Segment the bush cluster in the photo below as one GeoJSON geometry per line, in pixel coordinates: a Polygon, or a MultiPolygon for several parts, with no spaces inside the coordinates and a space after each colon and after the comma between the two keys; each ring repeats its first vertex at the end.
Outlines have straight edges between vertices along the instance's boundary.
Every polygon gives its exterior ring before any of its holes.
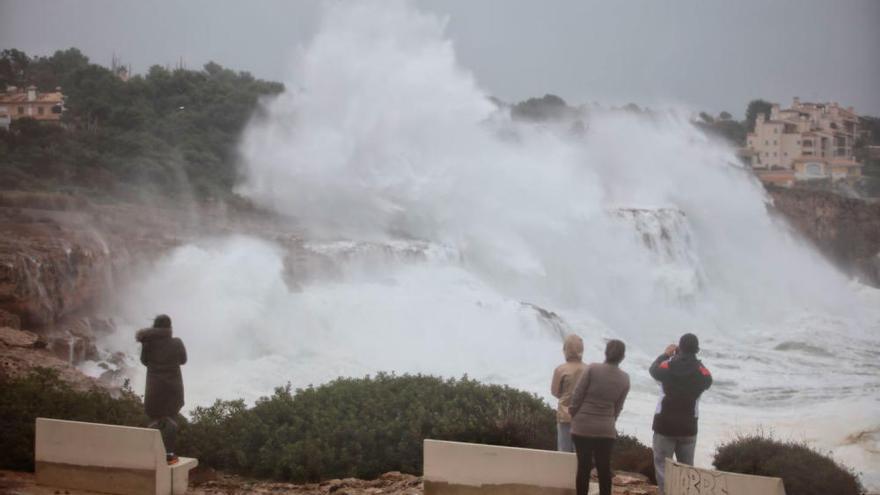
{"type": "Polygon", "coordinates": [[[546,449],[555,448],[555,417],[553,411],[537,396],[506,387],[482,384],[467,378],[445,380],[429,376],[380,374],[360,379],[342,378],[321,386],[292,391],[290,387],[277,388],[272,396],[261,399],[250,409],[241,401],[218,401],[212,407],[195,409],[190,426],[181,434],[179,450],[198,457],[208,465],[253,476],[292,481],[313,481],[334,477],[372,478],[384,472],[395,470],[420,474],[422,466],[422,439],[429,438],[546,449]]]}
{"type": "MultiPolygon", "coordinates": [[[[553,450],[556,442],[555,412],[535,395],[502,386],[481,384],[468,378],[444,379],[429,376],[380,374],[374,377],[338,379],[322,386],[294,390],[289,386],[277,388],[272,396],[261,398],[250,408],[241,400],[215,402],[213,406],[196,408],[189,421],[180,416],[179,452],[199,459],[202,465],[256,477],[298,482],[347,477],[373,478],[389,470],[420,474],[422,470],[422,442],[425,438],[553,450]]],[[[38,370],[29,376],[0,382],[0,468],[26,470],[33,468],[35,418],[44,417],[133,426],[145,426],[142,400],[128,388],[113,396],[102,390],[77,391],[50,370],[38,370]]],[[[621,435],[617,442],[612,463],[615,469],[638,472],[653,478],[651,450],[632,437],[621,435]]]]}
{"type": "Polygon", "coordinates": [[[739,437],[718,447],[714,459],[714,465],[718,470],[744,474],[777,477],[783,480],[787,495],[823,495],[832,493],[840,495],[858,495],[863,493],[863,488],[857,476],[850,470],[836,463],[833,459],[814,450],[802,443],[779,441],[761,434],[755,434],[739,437]]]}
{"type": "Polygon", "coordinates": [[[72,388],[58,377],[58,373],[47,369],[39,369],[28,376],[4,381],[0,379],[0,468],[18,470],[32,470],[34,466],[34,440],[35,418],[42,417],[133,426],[142,426],[146,424],[141,399],[125,388],[115,397],[102,390],[79,391],[72,388]]]}

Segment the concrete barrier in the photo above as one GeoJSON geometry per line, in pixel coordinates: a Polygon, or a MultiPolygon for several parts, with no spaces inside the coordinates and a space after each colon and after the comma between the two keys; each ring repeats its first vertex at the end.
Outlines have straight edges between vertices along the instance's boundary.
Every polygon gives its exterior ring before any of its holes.
{"type": "Polygon", "coordinates": [[[37,418],[35,445],[36,480],[38,484],[62,488],[118,494],[149,495],[181,495],[186,492],[189,471],[198,465],[197,459],[181,457],[178,463],[172,466],[167,465],[164,446],[159,430],[41,418],[37,418]]]}
{"type": "MultiPolygon", "coordinates": [[[[575,495],[576,458],[574,454],[551,451],[432,440],[424,440],[424,483],[425,495],[536,495],[540,494],[557,495],[575,495]]],[[[590,492],[598,492],[595,484],[590,492]]]]}
{"type": "Polygon", "coordinates": [[[665,495],[785,495],[784,485],[782,480],[778,478],[755,476],[702,469],[678,463],[667,458],[665,468],[665,495]]]}

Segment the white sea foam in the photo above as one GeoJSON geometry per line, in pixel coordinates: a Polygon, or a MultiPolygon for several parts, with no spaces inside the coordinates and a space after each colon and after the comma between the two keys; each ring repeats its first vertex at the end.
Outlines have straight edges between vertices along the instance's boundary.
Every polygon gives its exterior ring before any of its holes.
{"type": "MultiPolygon", "coordinates": [[[[703,341],[705,363],[714,370],[716,384],[704,399],[699,461],[706,465],[715,442],[736,430],[762,426],[836,450],[878,486],[876,435],[849,442],[847,435],[878,428],[875,412],[880,398],[878,292],[850,283],[767,213],[765,193],[726,148],[710,141],[673,113],[648,120],[624,113],[593,112],[583,136],[515,122],[493,106],[470,74],[458,65],[442,19],[416,11],[406,2],[393,1],[329,6],[321,30],[302,52],[288,91],[268,106],[266,118],[249,126],[242,145],[245,178],[240,191],[261,204],[298,218],[308,240],[302,247],[310,255],[286,262],[282,247],[247,236],[209,240],[175,250],[128,290],[114,312],[124,326],[136,326],[160,311],[171,314],[192,358],[185,369],[189,407],[221,397],[251,400],[288,381],[299,386],[385,370],[471,377],[533,391],[547,398],[550,371],[561,359],[558,325],[549,324],[536,307],[557,313],[566,326],[586,337],[588,360],[600,360],[604,337],[622,337],[630,347],[624,367],[633,377],[633,392],[621,420],[622,427],[648,441],[656,387],[645,371],[656,352],[684,331],[696,331],[703,341]],[[332,276],[314,267],[312,255],[329,259],[336,269],[332,276]]],[[[104,344],[134,354],[137,346],[122,332],[104,344]]],[[[142,371],[137,371],[134,387],[143,386],[142,371]]]]}

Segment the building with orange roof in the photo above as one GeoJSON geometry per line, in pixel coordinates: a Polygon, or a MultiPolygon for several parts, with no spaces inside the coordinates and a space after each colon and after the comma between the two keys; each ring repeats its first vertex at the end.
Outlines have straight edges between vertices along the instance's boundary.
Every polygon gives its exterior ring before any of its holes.
{"type": "Polygon", "coordinates": [[[64,110],[64,97],[59,88],[52,92],[39,92],[35,86],[30,86],[23,91],[13,86],[9,86],[5,92],[0,92],[0,126],[8,128],[11,122],[21,118],[32,118],[39,121],[54,123],[60,123],[61,115],[64,110]]]}
{"type": "Polygon", "coordinates": [[[801,102],[796,96],[790,108],[782,109],[778,104],[774,104],[769,115],[762,114],[756,119],[754,131],[747,135],[747,155],[753,169],[761,176],[770,177],[769,171],[792,171],[796,180],[829,179],[833,181],[857,178],[861,176],[862,165],[854,158],[854,146],[859,133],[859,117],[852,107],[844,108],[835,102],[827,103],[801,102]]]}

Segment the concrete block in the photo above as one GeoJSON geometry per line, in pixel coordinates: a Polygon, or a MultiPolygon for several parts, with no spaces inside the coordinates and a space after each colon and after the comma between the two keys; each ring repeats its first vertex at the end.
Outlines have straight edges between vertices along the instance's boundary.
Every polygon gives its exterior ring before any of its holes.
{"type": "Polygon", "coordinates": [[[433,440],[425,439],[424,444],[424,477],[425,495],[536,495],[540,494],[563,495],[575,495],[576,458],[574,454],[550,451],[433,440]]]}
{"type": "Polygon", "coordinates": [[[167,466],[164,447],[159,430],[40,418],[36,419],[35,456],[37,484],[57,487],[120,494],[164,495],[185,493],[188,482],[188,472],[198,464],[196,459],[183,458],[174,466],[167,466]]]}
{"type": "Polygon", "coordinates": [[[670,495],[785,495],[784,482],[779,478],[756,476],[703,469],[679,463],[667,458],[665,468],[665,494],[670,495]]]}

